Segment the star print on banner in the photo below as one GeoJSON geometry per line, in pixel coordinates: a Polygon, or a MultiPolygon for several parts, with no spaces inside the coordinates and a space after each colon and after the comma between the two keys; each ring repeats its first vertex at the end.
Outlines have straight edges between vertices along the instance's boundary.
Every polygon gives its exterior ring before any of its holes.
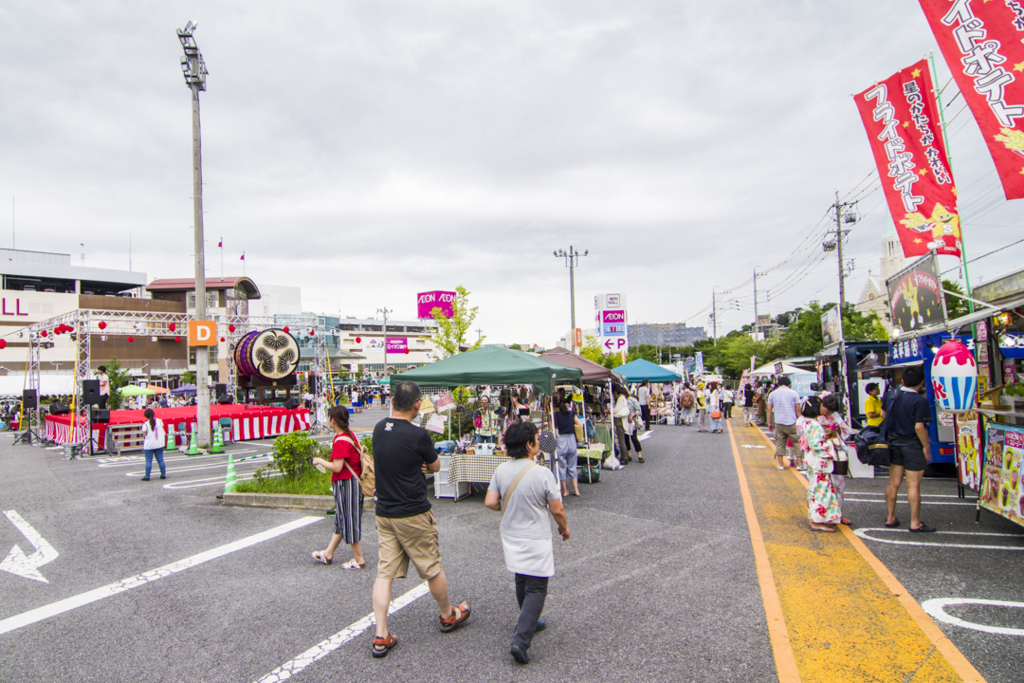
{"type": "Polygon", "coordinates": [[[918,0],[952,75],[980,128],[996,167],[1007,199],[1024,198],[1024,180],[1016,170],[1024,154],[1024,81],[1019,74],[1024,71],[1024,3],[1013,0],[980,3],[961,0],[918,0]]]}
{"type": "Polygon", "coordinates": [[[927,61],[921,60],[855,96],[879,172],[889,209],[906,257],[922,256],[933,249],[942,254],[959,256],[961,243],[960,222],[954,182],[949,166],[947,152],[941,132],[933,81],[927,61]]]}

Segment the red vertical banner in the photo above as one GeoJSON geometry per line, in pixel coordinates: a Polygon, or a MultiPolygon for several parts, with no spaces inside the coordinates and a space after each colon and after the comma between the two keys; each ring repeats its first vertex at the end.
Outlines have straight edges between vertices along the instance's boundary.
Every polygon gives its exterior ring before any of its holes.
{"type": "Polygon", "coordinates": [[[939,113],[933,90],[933,80],[926,60],[921,60],[854,96],[866,129],[890,212],[906,257],[921,256],[934,249],[938,254],[961,256],[961,236],[956,191],[940,126],[939,113]]]}
{"type": "Polygon", "coordinates": [[[951,73],[980,128],[996,167],[1007,199],[1024,198],[1024,42],[1024,2],[1012,0],[919,0],[951,73]]]}

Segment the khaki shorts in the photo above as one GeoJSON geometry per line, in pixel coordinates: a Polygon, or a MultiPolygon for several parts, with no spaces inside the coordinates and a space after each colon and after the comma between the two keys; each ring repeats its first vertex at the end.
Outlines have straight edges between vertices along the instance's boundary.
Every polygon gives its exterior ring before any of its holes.
{"type": "Polygon", "coordinates": [[[376,517],[379,548],[378,578],[393,579],[406,577],[410,560],[415,567],[421,579],[433,579],[441,570],[437,524],[432,509],[412,517],[396,518],[376,517]]]}

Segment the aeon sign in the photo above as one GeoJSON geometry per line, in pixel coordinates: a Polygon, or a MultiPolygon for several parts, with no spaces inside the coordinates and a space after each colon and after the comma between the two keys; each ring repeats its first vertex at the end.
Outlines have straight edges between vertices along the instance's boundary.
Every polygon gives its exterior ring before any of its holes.
{"type": "Polygon", "coordinates": [[[454,314],[453,306],[456,298],[456,292],[450,291],[431,291],[418,294],[417,309],[417,318],[432,318],[432,310],[439,307],[446,318],[452,318],[454,314]]]}
{"type": "Polygon", "coordinates": [[[621,310],[606,310],[602,312],[602,323],[626,323],[626,312],[621,310]]]}

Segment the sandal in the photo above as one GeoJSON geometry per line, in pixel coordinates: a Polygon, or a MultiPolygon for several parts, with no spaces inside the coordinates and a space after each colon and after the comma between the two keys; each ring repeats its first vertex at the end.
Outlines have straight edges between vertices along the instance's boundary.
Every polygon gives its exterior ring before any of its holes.
{"type": "Polygon", "coordinates": [[[851,526],[853,525],[852,521],[845,517],[842,517],[840,523],[844,525],[851,526]]]}
{"type": "Polygon", "coordinates": [[[365,569],[365,563],[359,564],[354,558],[346,562],[341,565],[341,568],[346,569],[365,569]]]}
{"type": "Polygon", "coordinates": [[[642,464],[645,462],[643,457],[642,456],[638,456],[638,463],[642,464]]]}
{"type": "Polygon", "coordinates": [[[381,658],[386,657],[390,650],[398,644],[398,640],[396,636],[389,634],[384,638],[374,636],[372,650],[372,656],[375,658],[381,658]]]}
{"type": "Polygon", "coordinates": [[[832,527],[824,526],[819,527],[809,526],[812,531],[824,533],[835,533],[836,529],[832,527]]]}
{"type": "Polygon", "coordinates": [[[439,616],[440,626],[440,630],[445,633],[451,632],[460,626],[469,618],[471,611],[467,603],[464,602],[452,608],[452,614],[447,618],[439,616]]]}
{"type": "Polygon", "coordinates": [[[328,565],[332,564],[333,558],[327,558],[323,552],[324,551],[313,551],[311,554],[312,558],[317,562],[322,563],[328,565]]]}

